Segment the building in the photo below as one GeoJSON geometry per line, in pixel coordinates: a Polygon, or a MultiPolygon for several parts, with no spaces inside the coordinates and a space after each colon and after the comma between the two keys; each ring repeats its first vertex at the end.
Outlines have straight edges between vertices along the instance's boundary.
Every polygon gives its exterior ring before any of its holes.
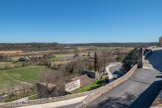
{"type": "Polygon", "coordinates": [[[86,74],[78,77],[73,78],[72,81],[68,82],[65,86],[65,90],[66,92],[70,92],[74,90],[85,86],[95,81],[95,79],[86,74]]]}
{"type": "Polygon", "coordinates": [[[162,35],[159,39],[159,46],[162,47],[162,35]]]}

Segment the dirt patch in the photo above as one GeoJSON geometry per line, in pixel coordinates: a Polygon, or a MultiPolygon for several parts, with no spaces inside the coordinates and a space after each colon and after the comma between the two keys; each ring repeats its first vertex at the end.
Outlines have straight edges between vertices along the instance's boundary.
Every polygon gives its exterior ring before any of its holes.
{"type": "Polygon", "coordinates": [[[53,65],[66,64],[71,62],[75,60],[70,60],[68,61],[62,61],[52,62],[51,64],[53,67],[53,65]]]}
{"type": "Polygon", "coordinates": [[[0,54],[13,54],[18,53],[22,53],[24,51],[18,50],[15,50],[11,51],[0,51],[0,54]]]}

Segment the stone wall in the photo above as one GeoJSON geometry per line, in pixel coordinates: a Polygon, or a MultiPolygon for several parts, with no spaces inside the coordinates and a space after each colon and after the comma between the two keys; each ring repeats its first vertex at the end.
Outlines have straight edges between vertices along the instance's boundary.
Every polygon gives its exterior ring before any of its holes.
{"type": "Polygon", "coordinates": [[[83,96],[89,95],[92,91],[87,91],[89,92],[86,92],[74,94],[63,96],[48,98],[38,99],[32,100],[25,102],[14,102],[4,103],[0,103],[0,108],[11,108],[20,107],[34,105],[42,104],[55,102],[65,100],[71,99],[83,96]]]}
{"type": "Polygon", "coordinates": [[[152,49],[145,49],[144,58],[145,59],[152,53],[152,49]]]}
{"type": "Polygon", "coordinates": [[[138,64],[138,68],[142,68],[144,63],[144,60],[147,59],[148,56],[152,53],[152,49],[149,48],[145,49],[141,48],[140,51],[140,58],[138,64]]]}
{"type": "Polygon", "coordinates": [[[162,108],[162,89],[156,98],[153,102],[151,107],[149,108],[162,108]]]}
{"type": "Polygon", "coordinates": [[[162,47],[162,35],[159,39],[159,46],[162,47]]]}
{"type": "Polygon", "coordinates": [[[138,68],[142,68],[143,66],[143,61],[144,49],[142,48],[140,48],[139,51],[140,54],[139,55],[138,68]]]}
{"type": "Polygon", "coordinates": [[[120,78],[102,87],[97,89],[88,96],[78,107],[81,108],[86,108],[88,105],[90,103],[94,100],[96,99],[110,90],[120,84],[129,79],[133,74],[137,68],[137,65],[135,65],[130,71],[120,78]]]}

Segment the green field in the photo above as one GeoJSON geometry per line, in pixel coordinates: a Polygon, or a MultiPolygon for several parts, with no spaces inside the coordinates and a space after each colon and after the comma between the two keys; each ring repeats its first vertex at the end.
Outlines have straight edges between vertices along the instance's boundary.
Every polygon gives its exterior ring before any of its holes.
{"type": "Polygon", "coordinates": [[[49,72],[56,72],[52,69],[46,67],[46,66],[30,65],[32,66],[23,67],[14,69],[6,70],[1,70],[0,73],[0,90],[3,90],[9,88],[11,84],[14,84],[16,86],[22,86],[22,81],[21,83],[20,79],[25,81],[32,82],[37,82],[40,74],[42,72],[48,71],[49,72]]]}
{"type": "Polygon", "coordinates": [[[53,57],[55,58],[50,58],[50,59],[52,62],[61,60],[63,57],[53,57]]]}
{"type": "Polygon", "coordinates": [[[11,88],[12,85],[17,86],[17,85],[21,86],[22,85],[20,81],[12,77],[6,73],[2,71],[0,71],[0,91],[3,91],[9,89],[7,88],[11,88]]]}
{"type": "Polygon", "coordinates": [[[111,50],[124,49],[134,49],[131,47],[99,47],[96,49],[101,50],[111,50]]]}
{"type": "Polygon", "coordinates": [[[71,92],[74,93],[79,93],[89,91],[100,87],[106,84],[107,83],[107,79],[103,79],[95,81],[88,85],[81,88],[77,89],[71,92]]]}
{"type": "Polygon", "coordinates": [[[22,62],[15,62],[17,63],[9,62],[0,62],[0,68],[9,67],[18,67],[22,66],[22,62]]]}

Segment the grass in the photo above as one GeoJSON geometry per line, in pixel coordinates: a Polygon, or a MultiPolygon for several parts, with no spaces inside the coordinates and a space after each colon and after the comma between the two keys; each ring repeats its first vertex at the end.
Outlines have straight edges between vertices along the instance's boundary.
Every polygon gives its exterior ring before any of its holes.
{"type": "Polygon", "coordinates": [[[101,50],[114,50],[122,48],[123,47],[101,47],[97,49],[101,50]]]}
{"type": "Polygon", "coordinates": [[[74,56],[74,53],[69,53],[71,54],[57,54],[54,56],[59,57],[65,57],[74,56]]]}
{"type": "Polygon", "coordinates": [[[17,100],[15,99],[8,99],[3,102],[11,102],[17,100]]]}
{"type": "Polygon", "coordinates": [[[0,62],[0,68],[11,67],[18,67],[22,66],[22,62],[15,62],[17,63],[9,62],[0,62]]]}
{"type": "Polygon", "coordinates": [[[132,49],[132,47],[98,47],[98,50],[110,50],[123,49],[132,49]]]}
{"type": "Polygon", "coordinates": [[[61,60],[63,57],[53,57],[55,58],[50,58],[50,59],[52,62],[61,60]]]}
{"type": "Polygon", "coordinates": [[[85,59],[89,59],[89,56],[84,56],[85,59]]]}
{"type": "Polygon", "coordinates": [[[9,75],[5,72],[4,71],[0,71],[0,90],[2,91],[6,90],[12,86],[13,84],[16,85],[22,86],[20,85],[22,85],[20,81],[17,79],[16,79],[13,77],[9,75]]]}
{"type": "Polygon", "coordinates": [[[15,87],[20,87],[21,85],[21,88],[23,83],[18,79],[20,79],[30,82],[37,82],[39,77],[40,73],[44,71],[53,72],[54,72],[56,71],[45,66],[33,65],[30,66],[24,67],[14,69],[6,70],[0,70],[0,90],[5,90],[9,88],[10,86],[14,84],[15,87]]]}
{"type": "Polygon", "coordinates": [[[33,95],[33,94],[35,94],[36,92],[31,92],[27,94],[22,94],[22,95],[15,96],[11,98],[8,98],[4,100],[4,102],[11,102],[22,98],[28,97],[28,95],[30,100],[37,99],[37,94],[36,95],[33,95]],[[31,96],[32,94],[33,96],[31,96]],[[31,97],[30,96],[31,96],[31,97]],[[30,99],[31,98],[31,99],[30,99]]]}
{"type": "Polygon", "coordinates": [[[49,68],[45,66],[34,65],[30,65],[30,66],[18,68],[9,70],[4,70],[4,72],[19,79],[25,80],[26,81],[33,82],[37,81],[40,73],[46,71],[50,72],[54,72],[54,70],[49,68]]]}
{"type": "Polygon", "coordinates": [[[74,93],[79,93],[89,91],[100,87],[106,84],[107,83],[107,79],[103,79],[95,81],[90,84],[83,87],[75,90],[71,92],[74,93]]]}
{"type": "Polygon", "coordinates": [[[29,100],[33,100],[38,98],[38,95],[36,95],[29,97],[28,101],[29,100]]]}
{"type": "Polygon", "coordinates": [[[20,60],[18,59],[24,56],[14,56],[16,57],[11,57],[11,60],[16,61],[20,60]]]}

